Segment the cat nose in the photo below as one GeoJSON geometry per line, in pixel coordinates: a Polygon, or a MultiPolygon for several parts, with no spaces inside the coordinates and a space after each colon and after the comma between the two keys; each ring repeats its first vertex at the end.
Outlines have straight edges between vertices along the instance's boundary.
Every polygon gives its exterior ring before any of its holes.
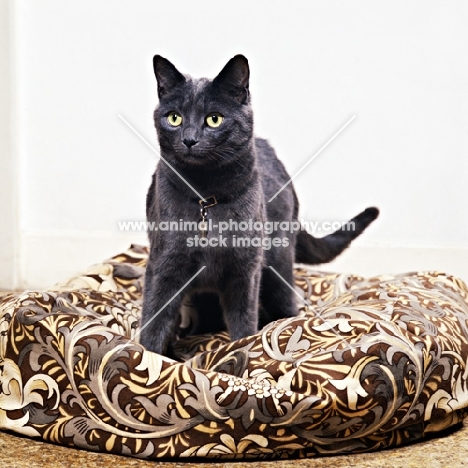
{"type": "Polygon", "coordinates": [[[198,143],[198,140],[195,139],[191,137],[187,138],[184,138],[183,141],[184,145],[190,148],[198,143]]]}

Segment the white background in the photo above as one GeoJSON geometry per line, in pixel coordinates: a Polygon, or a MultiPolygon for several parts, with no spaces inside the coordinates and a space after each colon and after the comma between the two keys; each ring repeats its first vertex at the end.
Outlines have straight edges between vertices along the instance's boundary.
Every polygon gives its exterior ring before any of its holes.
{"type": "Polygon", "coordinates": [[[354,114],[357,118],[297,177],[295,184],[301,204],[301,218],[308,220],[346,220],[372,204],[381,208],[381,217],[335,262],[324,267],[329,270],[349,271],[368,275],[422,269],[441,269],[468,279],[468,192],[465,184],[468,173],[468,3],[464,1],[382,1],[240,0],[225,2],[206,0],[153,1],[94,0],[66,1],[0,0],[0,79],[3,83],[0,98],[1,143],[0,214],[5,225],[0,232],[0,287],[43,287],[116,253],[132,242],[145,242],[145,233],[120,233],[118,220],[145,220],[145,196],[157,158],[117,116],[122,115],[156,148],[157,144],[151,115],[158,100],[151,59],[157,53],[169,58],[184,74],[214,77],[233,54],[242,53],[249,59],[256,134],[269,139],[292,175],[354,114]]]}

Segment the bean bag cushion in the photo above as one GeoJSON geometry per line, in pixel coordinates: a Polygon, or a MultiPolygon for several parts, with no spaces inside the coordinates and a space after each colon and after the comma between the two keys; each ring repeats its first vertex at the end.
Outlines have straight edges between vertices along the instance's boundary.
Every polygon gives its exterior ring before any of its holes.
{"type": "Polygon", "coordinates": [[[468,289],[461,280],[436,271],[367,278],[352,275],[318,272],[298,264],[294,277],[300,296],[300,316],[269,324],[255,335],[230,343],[226,333],[188,337],[178,340],[175,347],[181,363],[146,351],[137,341],[144,272],[148,252],[145,247],[133,246],[127,251],[47,291],[32,291],[0,298],[0,428],[64,445],[145,458],[204,457],[232,459],[299,457],[364,452],[402,445],[457,425],[468,413],[467,363],[468,353],[468,289]]]}

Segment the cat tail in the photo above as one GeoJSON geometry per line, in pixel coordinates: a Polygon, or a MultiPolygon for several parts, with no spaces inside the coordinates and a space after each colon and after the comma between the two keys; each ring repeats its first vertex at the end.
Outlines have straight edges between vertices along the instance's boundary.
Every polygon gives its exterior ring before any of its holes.
{"type": "Polygon", "coordinates": [[[360,235],[365,230],[369,224],[377,218],[379,214],[379,210],[373,206],[365,210],[355,217],[340,229],[331,234],[321,238],[314,237],[304,230],[299,231],[296,239],[295,252],[295,259],[296,263],[319,264],[330,262],[346,249],[354,239],[360,235]]]}

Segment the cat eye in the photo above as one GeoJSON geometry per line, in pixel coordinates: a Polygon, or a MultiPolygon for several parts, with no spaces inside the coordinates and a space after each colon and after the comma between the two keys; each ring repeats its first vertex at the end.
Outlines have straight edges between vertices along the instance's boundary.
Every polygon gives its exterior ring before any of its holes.
{"type": "Polygon", "coordinates": [[[170,112],[167,118],[168,122],[171,126],[176,127],[180,126],[182,123],[182,116],[176,112],[172,111],[174,112],[170,112]]]}
{"type": "Polygon", "coordinates": [[[209,127],[214,128],[216,128],[220,126],[224,119],[224,118],[221,114],[217,113],[211,113],[213,114],[209,114],[206,118],[206,123],[209,127]]]}

